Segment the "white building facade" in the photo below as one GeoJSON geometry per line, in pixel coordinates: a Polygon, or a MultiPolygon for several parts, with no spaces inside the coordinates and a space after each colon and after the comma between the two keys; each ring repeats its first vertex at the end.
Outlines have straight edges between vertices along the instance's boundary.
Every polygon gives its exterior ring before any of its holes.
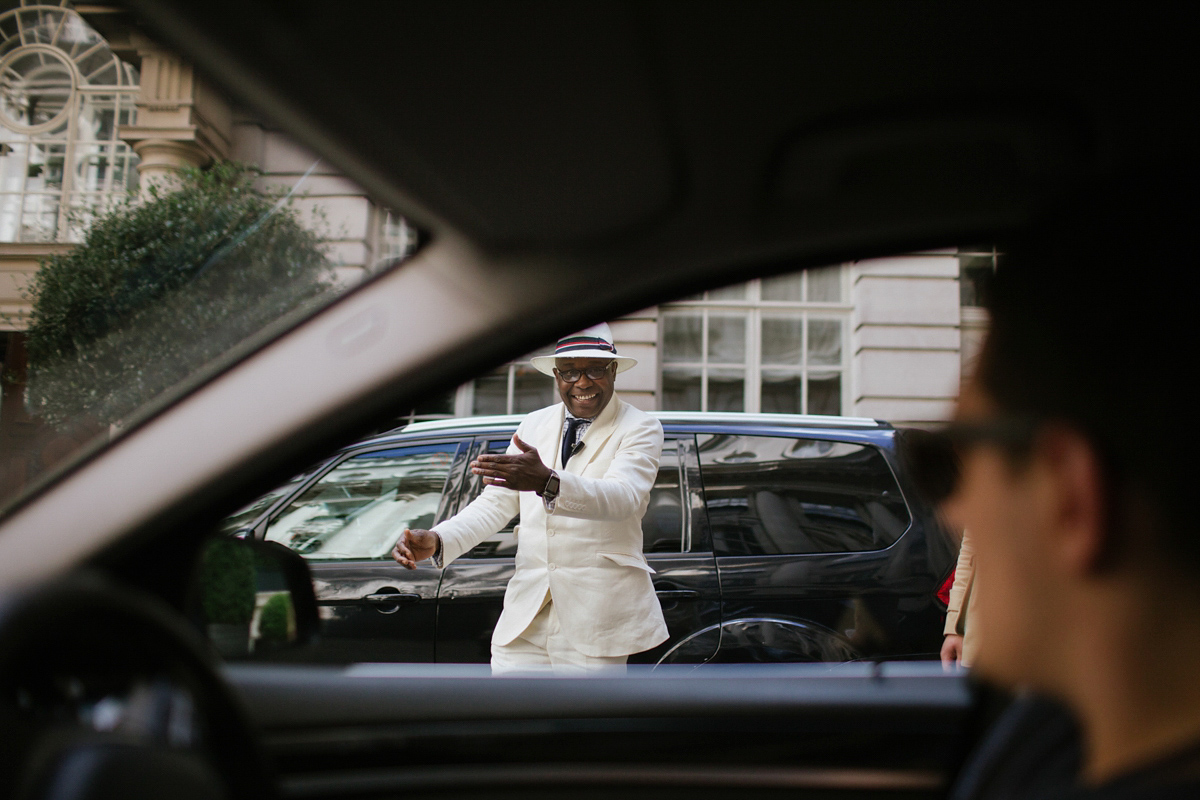
{"type": "MultiPolygon", "coordinates": [[[[903,424],[930,425],[948,418],[963,375],[975,359],[987,320],[979,299],[997,257],[989,247],[917,253],[850,263],[726,287],[632,314],[611,323],[619,352],[639,358],[639,366],[621,375],[618,389],[623,398],[645,409],[827,414],[871,417],[903,424]]],[[[519,413],[543,406],[554,398],[553,385],[530,367],[527,356],[458,390],[452,404],[453,414],[519,413]]]]}

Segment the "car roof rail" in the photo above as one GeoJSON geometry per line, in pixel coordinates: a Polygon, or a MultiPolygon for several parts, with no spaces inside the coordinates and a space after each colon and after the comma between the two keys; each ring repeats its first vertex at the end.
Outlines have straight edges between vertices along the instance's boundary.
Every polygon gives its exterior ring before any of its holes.
{"type": "Polygon", "coordinates": [[[678,423],[707,424],[719,423],[740,424],[751,424],[780,427],[871,428],[892,428],[891,424],[885,421],[864,417],[800,414],[727,412],[654,411],[650,413],[665,424],[678,423]]]}
{"type": "MultiPolygon", "coordinates": [[[[891,424],[885,421],[864,417],[763,413],[725,412],[651,411],[650,414],[666,424],[684,423],[699,424],[753,424],[780,427],[868,428],[873,429],[892,428],[891,424]]],[[[524,414],[456,417],[415,422],[395,429],[386,433],[410,433],[433,432],[452,429],[457,430],[514,427],[524,419],[524,414]]]]}

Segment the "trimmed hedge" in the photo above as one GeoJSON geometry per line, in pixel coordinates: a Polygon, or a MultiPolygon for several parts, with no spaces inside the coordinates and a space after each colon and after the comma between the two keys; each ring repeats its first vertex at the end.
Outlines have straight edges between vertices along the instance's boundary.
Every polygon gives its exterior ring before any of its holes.
{"type": "Polygon", "coordinates": [[[151,198],[140,202],[132,198],[100,216],[90,227],[83,242],[69,252],[44,259],[31,284],[32,318],[28,333],[29,375],[28,410],[55,424],[86,417],[102,423],[116,423],[277,319],[319,301],[332,287],[332,271],[317,234],[302,224],[294,207],[254,187],[259,173],[241,165],[221,162],[206,170],[184,170],[176,191],[151,190],[151,198]]]}
{"type": "Polygon", "coordinates": [[[290,596],[286,593],[280,593],[269,598],[261,610],[259,620],[259,635],[262,640],[273,643],[286,643],[289,638],[291,607],[290,596]]]}
{"type": "Polygon", "coordinates": [[[256,577],[254,552],[245,542],[233,539],[215,538],[207,543],[202,554],[199,585],[201,594],[201,602],[206,622],[210,624],[248,624],[253,617],[256,601],[256,577]]]}

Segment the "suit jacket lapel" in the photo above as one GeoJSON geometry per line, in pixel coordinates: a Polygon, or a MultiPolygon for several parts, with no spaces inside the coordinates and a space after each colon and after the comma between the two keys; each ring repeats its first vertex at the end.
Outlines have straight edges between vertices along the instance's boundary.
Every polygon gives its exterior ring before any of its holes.
{"type": "Polygon", "coordinates": [[[551,459],[548,465],[551,469],[561,469],[561,454],[565,413],[565,404],[559,403],[557,407],[557,413],[552,415],[545,428],[538,432],[542,440],[535,444],[543,458],[547,452],[546,447],[553,447],[551,459]]]}

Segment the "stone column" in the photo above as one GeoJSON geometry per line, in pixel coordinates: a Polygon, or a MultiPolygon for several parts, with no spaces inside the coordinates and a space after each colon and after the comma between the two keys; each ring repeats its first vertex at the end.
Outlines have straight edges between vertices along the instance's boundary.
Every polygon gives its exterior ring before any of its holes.
{"type": "Polygon", "coordinates": [[[142,195],[146,196],[151,185],[170,186],[181,168],[204,166],[214,160],[228,158],[233,115],[227,103],[195,77],[192,66],[174,54],[137,35],[130,37],[141,61],[136,124],[120,126],[119,136],[129,143],[140,160],[138,168],[142,195]]]}
{"type": "Polygon", "coordinates": [[[659,370],[658,359],[659,342],[658,321],[658,307],[653,307],[623,317],[610,323],[618,353],[636,358],[639,363],[618,378],[617,387],[622,399],[643,410],[655,410],[659,408],[658,387],[659,370]]]}
{"type": "Polygon", "coordinates": [[[961,365],[959,321],[958,260],[953,250],[862,261],[853,266],[854,330],[852,336],[852,366],[855,389],[851,413],[906,424],[927,425],[948,419],[957,395],[961,365]]]}
{"type": "Polygon", "coordinates": [[[182,142],[169,139],[152,138],[130,142],[134,151],[138,156],[139,188],[142,198],[149,196],[151,185],[169,189],[175,186],[178,171],[184,168],[204,166],[211,160],[203,151],[190,142],[182,142]]]}

